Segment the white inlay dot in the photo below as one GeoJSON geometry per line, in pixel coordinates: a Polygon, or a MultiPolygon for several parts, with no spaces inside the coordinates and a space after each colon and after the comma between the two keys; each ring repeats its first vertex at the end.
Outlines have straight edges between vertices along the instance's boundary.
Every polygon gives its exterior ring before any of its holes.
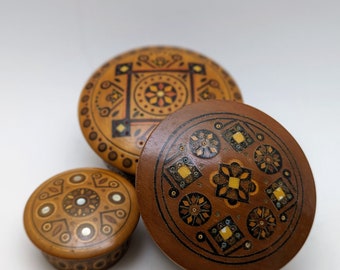
{"type": "Polygon", "coordinates": [[[44,206],[41,210],[41,214],[44,215],[48,215],[46,214],[50,213],[51,209],[50,206],[44,206]]]}
{"type": "Polygon", "coordinates": [[[84,178],[80,175],[77,175],[73,177],[73,180],[77,182],[82,180],[84,178]]]}
{"type": "Polygon", "coordinates": [[[86,198],[81,197],[76,200],[76,204],[79,206],[82,206],[86,204],[86,198]]]}
{"type": "Polygon", "coordinates": [[[86,237],[90,235],[91,235],[92,232],[90,228],[88,227],[84,227],[83,229],[82,227],[81,234],[85,237],[86,237]]]}
{"type": "Polygon", "coordinates": [[[116,202],[120,202],[122,200],[122,196],[119,194],[113,194],[112,196],[112,200],[116,202]]]}

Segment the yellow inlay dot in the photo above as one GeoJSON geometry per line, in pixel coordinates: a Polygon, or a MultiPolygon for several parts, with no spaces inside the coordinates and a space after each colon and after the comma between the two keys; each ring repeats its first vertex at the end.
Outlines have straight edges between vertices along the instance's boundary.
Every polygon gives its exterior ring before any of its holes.
{"type": "Polygon", "coordinates": [[[233,134],[232,138],[233,136],[233,138],[238,144],[243,142],[244,140],[245,142],[245,138],[244,135],[240,132],[235,132],[237,133],[233,134]]]}
{"type": "Polygon", "coordinates": [[[122,124],[121,124],[117,126],[116,129],[117,131],[121,133],[122,132],[125,130],[125,126],[122,124]]]}
{"type": "Polygon", "coordinates": [[[231,227],[226,226],[220,230],[219,233],[224,240],[225,241],[229,239],[233,234],[233,233],[230,228],[231,227]]]}
{"type": "Polygon", "coordinates": [[[286,195],[282,188],[280,187],[278,187],[274,192],[273,191],[274,195],[278,201],[281,201],[284,197],[285,199],[286,195]]]}
{"type": "Polygon", "coordinates": [[[121,67],[120,70],[121,72],[125,72],[129,70],[129,67],[125,65],[121,67]]]}
{"type": "Polygon", "coordinates": [[[190,170],[187,166],[183,165],[185,166],[181,166],[178,170],[179,175],[184,179],[187,178],[190,174],[191,176],[191,172],[190,170]]]}
{"type": "Polygon", "coordinates": [[[193,67],[193,68],[195,72],[200,72],[202,69],[200,66],[196,65],[193,67]]]}
{"type": "Polygon", "coordinates": [[[236,177],[229,177],[229,187],[235,189],[239,189],[240,179],[236,177]]]}
{"type": "Polygon", "coordinates": [[[163,97],[165,95],[164,91],[161,91],[161,90],[157,92],[157,96],[159,97],[163,97]]]}

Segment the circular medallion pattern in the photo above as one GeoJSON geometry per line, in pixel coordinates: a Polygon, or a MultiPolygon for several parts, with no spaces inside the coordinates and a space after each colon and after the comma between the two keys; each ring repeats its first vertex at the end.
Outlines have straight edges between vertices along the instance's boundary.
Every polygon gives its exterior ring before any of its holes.
{"type": "MultiPolygon", "coordinates": [[[[65,265],[66,269],[76,269],[74,265],[83,265],[82,260],[86,260],[85,265],[89,266],[92,258],[103,256],[102,260],[106,261],[111,252],[119,249],[129,238],[138,222],[139,214],[136,195],[134,188],[130,182],[118,174],[107,170],[91,168],[84,168],[64,172],[53,177],[41,184],[30,197],[25,207],[24,220],[26,231],[29,237],[35,245],[51,258],[54,264],[60,268],[60,264],[65,265]]],[[[111,260],[106,266],[110,265],[115,260],[111,260]]],[[[98,262],[98,269],[103,269],[99,266],[98,262]]]]}
{"type": "Polygon", "coordinates": [[[254,238],[259,239],[265,239],[271,236],[274,232],[276,225],[276,219],[274,215],[270,209],[265,207],[257,207],[252,210],[248,216],[247,223],[249,232],[254,238]]]}
{"type": "Polygon", "coordinates": [[[301,149],[292,136],[279,124],[267,115],[256,109],[240,103],[223,101],[204,101],[187,106],[169,116],[153,131],[142,152],[137,172],[136,183],[137,195],[141,205],[141,213],[147,227],[156,242],[170,258],[186,269],[198,269],[203,265],[212,269],[279,269],[295,255],[305,242],[313,221],[315,210],[315,188],[312,174],[307,161],[301,149]],[[214,145],[217,149],[212,151],[206,151],[205,147],[214,145]],[[155,209],[151,214],[149,209],[155,209]]]}
{"type": "MultiPolygon", "coordinates": [[[[130,174],[135,174],[140,153],[148,137],[157,124],[169,114],[174,112],[188,104],[199,101],[211,99],[220,99],[242,101],[240,91],[232,78],[226,71],[211,60],[197,53],[188,50],[172,47],[148,47],[127,52],[112,59],[98,69],[86,84],[81,94],[79,105],[79,120],[82,131],[89,144],[98,155],[110,165],[130,174]]],[[[207,151],[202,157],[209,156],[207,151]]],[[[211,146],[212,152],[216,146],[211,146]]],[[[208,151],[209,147],[203,147],[208,151]]]]}
{"type": "Polygon", "coordinates": [[[211,215],[211,205],[208,199],[204,195],[196,193],[185,195],[180,202],[179,207],[179,215],[183,221],[187,224],[191,226],[198,226],[202,225],[208,221],[211,215]]]}
{"type": "Polygon", "coordinates": [[[64,197],[63,202],[63,207],[65,211],[65,212],[74,217],[84,217],[89,215],[96,211],[99,206],[100,202],[100,198],[96,192],[90,189],[84,188],[80,188],[74,190],[70,192],[64,197]]]}
{"type": "Polygon", "coordinates": [[[218,138],[215,134],[208,130],[198,130],[193,133],[190,138],[190,148],[193,154],[197,156],[197,157],[206,158],[211,158],[215,156],[219,153],[220,149],[220,143],[218,138]]]}

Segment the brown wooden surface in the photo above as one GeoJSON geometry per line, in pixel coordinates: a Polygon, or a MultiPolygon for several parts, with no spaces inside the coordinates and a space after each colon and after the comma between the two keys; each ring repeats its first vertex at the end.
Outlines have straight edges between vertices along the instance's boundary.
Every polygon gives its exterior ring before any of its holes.
{"type": "Polygon", "coordinates": [[[172,260],[186,269],[279,269],[295,256],[306,240],[313,222],[316,204],[316,197],[313,176],[306,157],[293,137],[278,123],[263,112],[241,103],[221,101],[205,101],[189,105],[162,121],[150,136],[141,155],[136,177],[137,194],[143,220],[155,241],[172,260]]]}
{"type": "Polygon", "coordinates": [[[111,165],[127,173],[134,174],[141,150],[148,136],[152,130],[164,117],[191,102],[209,99],[221,99],[242,101],[241,93],[235,82],[225,70],[209,59],[192,51],[171,47],[148,47],[127,52],[110,60],[96,71],[86,84],[81,94],[79,105],[79,119],[82,131],[87,141],[94,151],[104,160],[111,165]]]}
{"type": "Polygon", "coordinates": [[[43,183],[33,192],[26,205],[24,215],[24,223],[27,234],[34,244],[45,253],[50,262],[57,266],[59,262],[63,269],[75,269],[79,261],[86,262],[87,267],[97,263],[100,270],[99,265],[105,266],[112,263],[125,252],[128,240],[139,220],[139,210],[134,188],[128,181],[111,171],[93,168],[83,168],[64,172],[53,177],[43,183]],[[98,262],[92,260],[92,258],[98,259],[98,262]],[[105,265],[102,260],[106,260],[105,265]]]}

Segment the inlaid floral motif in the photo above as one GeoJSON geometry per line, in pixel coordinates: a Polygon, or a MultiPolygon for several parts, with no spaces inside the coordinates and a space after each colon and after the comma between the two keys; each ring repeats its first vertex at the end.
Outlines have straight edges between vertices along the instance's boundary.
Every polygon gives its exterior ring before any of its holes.
{"type": "Polygon", "coordinates": [[[265,207],[258,207],[254,209],[253,209],[248,216],[247,223],[248,228],[249,232],[253,237],[261,240],[266,239],[271,236],[274,232],[276,225],[276,220],[274,215],[271,210],[265,207]]]}
{"type": "Polygon", "coordinates": [[[182,220],[189,225],[194,226],[198,226],[202,225],[208,221],[211,215],[211,205],[209,201],[204,195],[196,193],[192,193],[182,198],[179,205],[179,214],[182,220]]]}
{"type": "Polygon", "coordinates": [[[171,85],[167,83],[159,82],[152,84],[146,89],[145,96],[148,102],[153,105],[159,107],[165,107],[170,105],[175,101],[177,94],[175,88],[171,85]]]}
{"type": "Polygon", "coordinates": [[[239,202],[249,202],[249,193],[254,192],[256,187],[251,178],[251,170],[242,167],[236,162],[234,162],[230,164],[220,164],[219,171],[213,178],[213,182],[217,185],[216,190],[216,196],[221,197],[226,199],[230,205],[235,205],[239,202]]]}
{"type": "Polygon", "coordinates": [[[260,145],[255,151],[254,155],[254,159],[256,164],[259,169],[267,174],[274,174],[278,172],[281,168],[282,166],[282,159],[280,153],[275,148],[270,145],[260,145]]]}

